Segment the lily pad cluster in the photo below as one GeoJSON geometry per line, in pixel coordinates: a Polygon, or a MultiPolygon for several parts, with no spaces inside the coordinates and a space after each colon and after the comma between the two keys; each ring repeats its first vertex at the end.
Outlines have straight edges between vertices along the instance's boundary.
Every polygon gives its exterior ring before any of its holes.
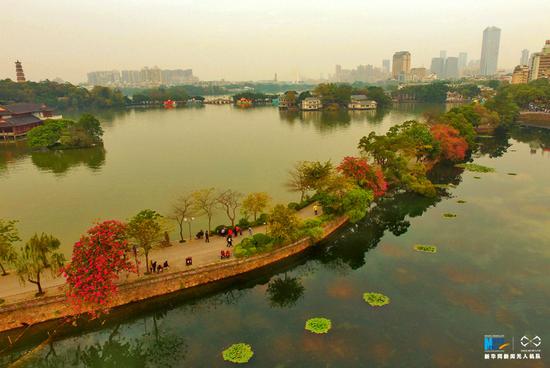
{"type": "Polygon", "coordinates": [[[413,247],[416,251],[418,251],[432,253],[436,253],[437,251],[437,247],[429,245],[424,245],[418,244],[413,247]]]}
{"type": "Polygon", "coordinates": [[[318,334],[323,334],[328,332],[331,328],[331,320],[330,320],[326,318],[319,317],[315,317],[317,318],[312,318],[307,320],[305,325],[305,329],[311,332],[318,334]]]}
{"type": "Polygon", "coordinates": [[[382,294],[374,292],[366,292],[363,294],[363,298],[369,305],[374,306],[383,306],[390,303],[390,298],[382,294]]]}
{"type": "Polygon", "coordinates": [[[486,173],[494,172],[495,170],[494,168],[472,163],[464,163],[460,164],[456,164],[455,167],[457,167],[465,169],[465,170],[473,172],[486,173]]]}
{"type": "Polygon", "coordinates": [[[247,363],[252,357],[254,353],[250,345],[243,343],[238,343],[232,345],[222,352],[223,359],[230,362],[235,363],[247,363]]]}
{"type": "Polygon", "coordinates": [[[443,216],[447,218],[452,218],[457,217],[457,215],[452,213],[444,213],[443,216]]]}

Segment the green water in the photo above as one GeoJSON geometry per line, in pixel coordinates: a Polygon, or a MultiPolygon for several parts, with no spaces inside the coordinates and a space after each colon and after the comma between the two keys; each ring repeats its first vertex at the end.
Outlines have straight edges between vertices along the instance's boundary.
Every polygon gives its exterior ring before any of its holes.
{"type": "MultiPolygon", "coordinates": [[[[456,184],[435,200],[402,194],[385,201],[357,226],[348,226],[310,253],[245,279],[234,280],[194,298],[186,294],[147,305],[133,307],[87,328],[69,329],[52,344],[41,350],[27,366],[150,367],[230,367],[221,358],[221,351],[235,342],[251,343],[255,353],[248,367],[541,367],[548,363],[550,332],[550,161],[550,133],[539,130],[524,129],[511,132],[511,136],[485,140],[476,163],[496,168],[496,173],[478,174],[445,167],[434,174],[434,181],[456,184]],[[538,335],[542,338],[542,361],[484,361],[483,356],[483,335],[503,334],[507,339],[538,335]],[[314,335],[304,330],[305,321],[313,316],[331,318],[333,328],[327,335],[314,335]],[[390,297],[392,303],[376,310],[361,300],[365,291],[378,291],[390,297]],[[413,251],[413,244],[436,245],[439,251],[434,254],[413,251]],[[443,213],[457,214],[454,218],[444,218],[443,213]]],[[[94,216],[89,211],[112,213],[122,218],[142,206],[150,206],[188,187],[225,184],[244,191],[259,188],[273,193],[280,200],[291,198],[280,186],[288,166],[297,159],[336,159],[345,154],[352,154],[358,138],[371,130],[384,131],[392,124],[419,114],[414,111],[392,111],[377,122],[365,115],[344,124],[315,118],[310,122],[282,117],[273,109],[241,111],[214,107],[201,110],[133,112],[113,118],[107,125],[105,162],[98,167],[78,164],[58,175],[35,167],[30,156],[14,154],[1,179],[13,187],[24,186],[30,196],[34,191],[55,190],[57,194],[32,205],[42,215],[57,216],[57,201],[76,212],[54,219],[43,219],[44,224],[62,221],[65,228],[82,216],[94,216]],[[64,196],[70,196],[69,183],[91,196],[95,189],[100,192],[89,199],[74,193],[74,203],[64,196]],[[117,148],[113,142],[127,142],[117,148]],[[53,207],[43,209],[46,200],[53,207]]],[[[1,358],[4,365],[35,345],[46,336],[39,332],[23,340],[17,349],[1,358]]],[[[22,220],[37,215],[19,211],[22,220]]],[[[19,206],[10,204],[10,215],[19,206]]]]}

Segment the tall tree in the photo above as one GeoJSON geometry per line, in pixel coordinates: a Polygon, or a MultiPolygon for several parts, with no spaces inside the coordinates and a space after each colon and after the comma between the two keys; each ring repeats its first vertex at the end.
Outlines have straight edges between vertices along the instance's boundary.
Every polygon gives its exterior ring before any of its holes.
{"type": "Polygon", "coordinates": [[[149,254],[152,248],[159,244],[164,235],[164,230],[162,220],[162,216],[153,210],[147,209],[141,211],[132,218],[130,220],[127,225],[127,235],[143,250],[145,257],[146,270],[149,271],[149,254]]]}
{"type": "Polygon", "coordinates": [[[71,261],[63,270],[69,288],[68,299],[77,314],[87,310],[94,314],[96,310],[105,306],[111,296],[117,292],[118,288],[115,282],[121,272],[137,272],[137,268],[129,259],[128,254],[130,250],[126,236],[126,227],[123,223],[113,220],[109,220],[95,225],[86,232],[74,246],[71,261]]]}
{"type": "Polygon", "coordinates": [[[218,205],[224,210],[230,221],[233,228],[235,225],[235,221],[237,214],[237,208],[241,205],[240,199],[242,198],[242,194],[236,191],[230,189],[222,192],[218,195],[217,200],[218,205]]]}
{"type": "Polygon", "coordinates": [[[207,216],[208,220],[208,229],[211,233],[211,222],[216,206],[217,202],[217,198],[214,188],[206,188],[208,189],[203,189],[193,192],[192,195],[194,203],[194,208],[198,211],[207,216]]]}
{"type": "Polygon", "coordinates": [[[17,268],[17,273],[20,279],[23,283],[28,282],[35,284],[38,289],[37,296],[44,294],[41,284],[41,275],[46,269],[50,269],[53,276],[62,268],[65,261],[64,255],[57,251],[60,245],[59,240],[51,235],[42,233],[41,235],[34,234],[22,249],[16,262],[17,268]]]}
{"type": "Polygon", "coordinates": [[[282,244],[293,241],[301,221],[294,210],[290,209],[286,206],[280,204],[275,206],[269,216],[269,234],[278,244],[282,244]]]}
{"type": "Polygon", "coordinates": [[[12,263],[17,259],[17,254],[12,244],[21,240],[17,229],[14,225],[18,222],[15,220],[8,220],[0,219],[0,268],[2,272],[2,276],[6,276],[8,274],[2,262],[12,263]]]}
{"type": "Polygon", "coordinates": [[[180,196],[172,206],[172,213],[171,217],[178,223],[180,239],[180,243],[184,243],[183,231],[184,223],[186,218],[192,216],[194,212],[193,204],[194,206],[193,197],[191,194],[185,194],[180,196]]]}
{"type": "Polygon", "coordinates": [[[244,212],[245,216],[252,215],[255,222],[257,219],[257,215],[266,209],[271,201],[271,197],[265,192],[255,192],[247,195],[244,199],[242,203],[242,208],[244,212]]]}

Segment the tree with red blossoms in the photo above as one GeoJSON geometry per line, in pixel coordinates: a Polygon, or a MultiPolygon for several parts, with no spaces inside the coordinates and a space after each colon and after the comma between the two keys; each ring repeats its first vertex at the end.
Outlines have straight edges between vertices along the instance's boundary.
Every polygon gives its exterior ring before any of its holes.
{"type": "Polygon", "coordinates": [[[126,226],[121,222],[114,220],[109,220],[97,224],[88,230],[74,246],[71,262],[63,270],[63,274],[66,279],[69,289],[67,297],[74,308],[75,315],[88,311],[92,316],[96,316],[99,311],[106,311],[109,299],[119,290],[115,282],[121,272],[136,272],[136,267],[128,256],[129,248],[126,238],[126,226]]]}
{"type": "Polygon", "coordinates": [[[434,139],[440,142],[441,150],[440,157],[449,161],[455,162],[464,160],[467,151],[469,147],[467,142],[460,134],[458,130],[446,124],[434,124],[430,129],[434,139]]]}
{"type": "Polygon", "coordinates": [[[346,176],[354,179],[359,186],[372,190],[375,197],[381,197],[386,191],[388,186],[381,168],[376,168],[369,164],[365,158],[355,157],[346,156],[337,169],[346,176]]]}

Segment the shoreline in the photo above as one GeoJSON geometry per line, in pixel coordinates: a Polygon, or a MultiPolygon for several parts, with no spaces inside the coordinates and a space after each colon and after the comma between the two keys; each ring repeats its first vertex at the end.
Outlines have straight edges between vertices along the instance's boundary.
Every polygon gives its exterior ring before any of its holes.
{"type": "MultiPolygon", "coordinates": [[[[195,268],[158,274],[125,282],[119,285],[119,291],[108,304],[109,309],[117,308],[203,285],[211,284],[249,273],[271,265],[303,252],[327,238],[347,223],[349,218],[343,216],[332,221],[325,225],[323,236],[317,241],[305,238],[267,253],[244,258],[232,258],[228,260],[209,263],[195,268]]],[[[0,333],[14,332],[22,328],[29,328],[39,324],[72,316],[73,314],[64,294],[57,294],[37,299],[25,300],[4,305],[0,305],[0,333]]]]}

